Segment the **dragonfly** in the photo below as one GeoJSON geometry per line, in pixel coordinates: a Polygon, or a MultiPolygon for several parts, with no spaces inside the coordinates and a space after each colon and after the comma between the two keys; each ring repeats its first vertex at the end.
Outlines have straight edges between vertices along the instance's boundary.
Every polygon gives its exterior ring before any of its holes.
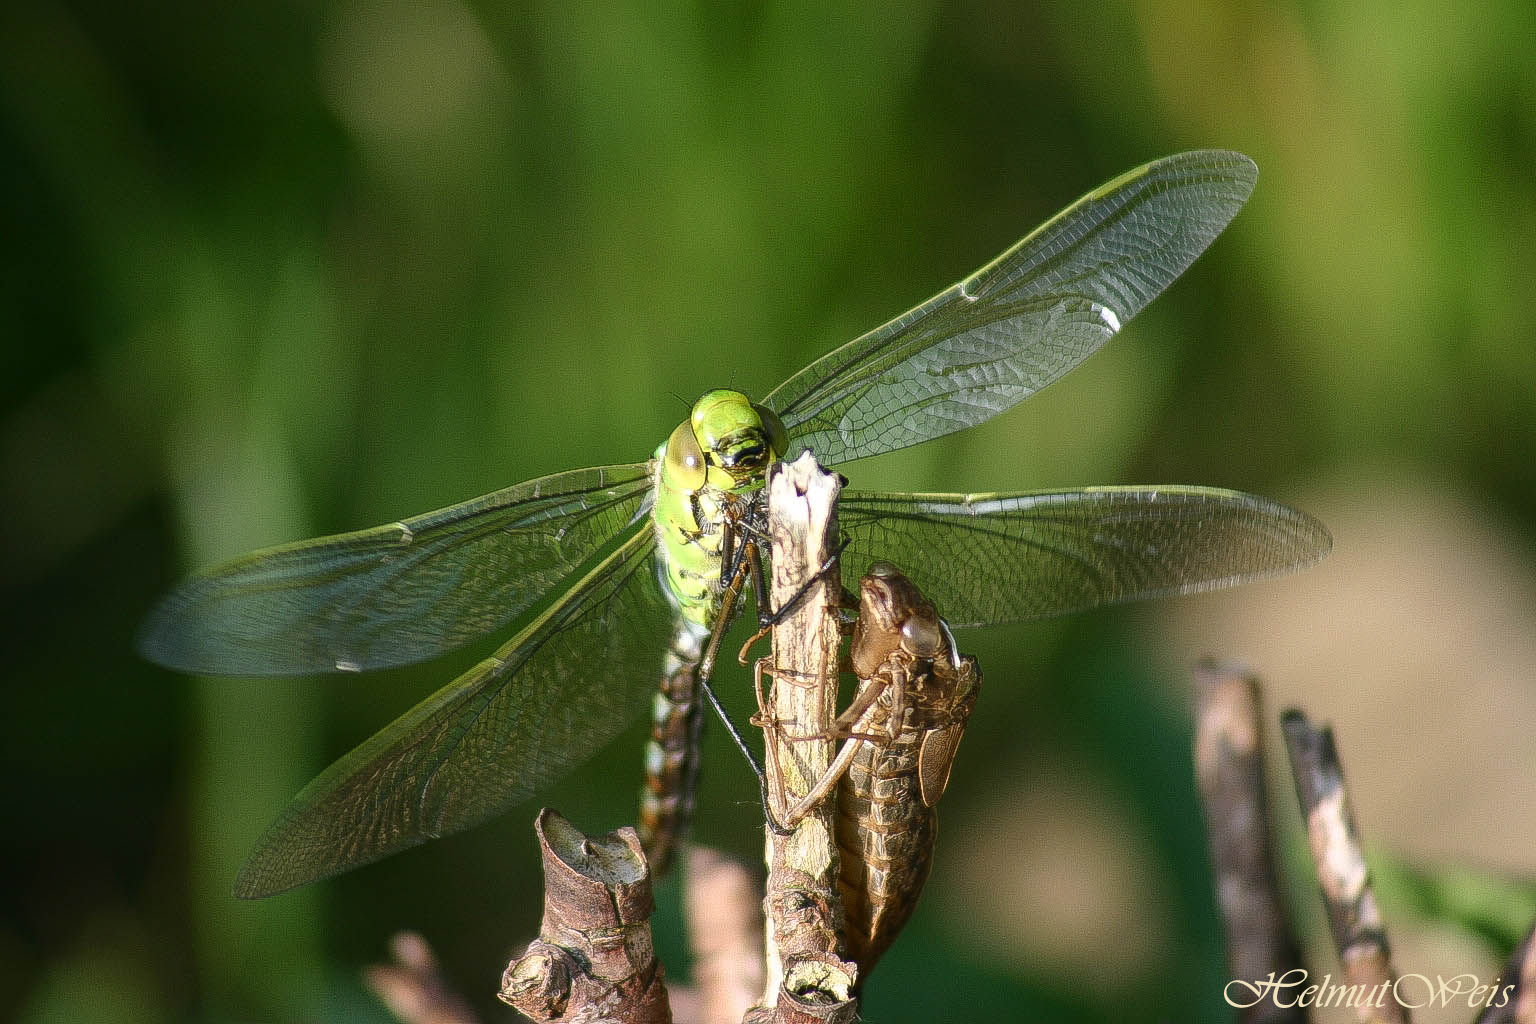
{"type": "MultiPolygon", "coordinates": [[[[189,577],[151,611],[139,633],[139,650],[157,664],[195,674],[255,676],[365,671],[429,660],[485,636],[507,637],[498,649],[339,759],[302,790],[259,839],[234,884],[240,898],[271,896],[478,824],[526,800],[589,758],[652,707],[651,792],[643,811],[651,853],[663,861],[691,811],[703,671],[734,604],[731,584],[754,504],[772,464],[807,447],[829,467],[906,447],[981,423],[1033,394],[1086,359],[1185,270],[1234,217],[1254,187],[1258,169],[1242,154],[1210,149],[1173,155],[1125,173],[1081,198],[978,271],[915,308],[810,363],[757,402],[734,390],[709,390],[649,460],[560,472],[388,525],[256,551],[189,577]]],[[[1319,521],[1275,501],[1217,487],[1159,486],[984,494],[842,493],[839,508],[846,584],[877,558],[895,561],[957,627],[1022,621],[1131,600],[1207,590],[1296,570],[1324,556],[1332,542],[1319,521]]]]}

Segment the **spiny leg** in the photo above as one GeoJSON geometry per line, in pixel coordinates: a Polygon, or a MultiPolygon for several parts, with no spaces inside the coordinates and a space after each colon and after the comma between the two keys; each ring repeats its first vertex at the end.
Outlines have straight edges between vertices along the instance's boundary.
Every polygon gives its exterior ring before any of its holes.
{"type": "Polygon", "coordinates": [[[676,844],[686,830],[694,802],[700,767],[700,742],[704,717],[697,696],[702,692],[759,780],[760,795],[767,815],[767,779],[759,762],[710,685],[723,635],[733,620],[748,576],[760,566],[759,549],[749,532],[737,529],[739,515],[727,515],[720,524],[722,548],[719,608],[711,626],[673,653],[673,664],[665,677],[655,713],[647,759],[647,787],[642,792],[640,827],[642,842],[655,872],[659,874],[669,861],[676,844]]]}
{"type": "MultiPolygon", "coordinates": [[[[724,724],[729,734],[748,762],[761,784],[766,785],[761,766],[714,692],[710,682],[720,646],[725,632],[734,616],[735,608],[744,584],[748,564],[757,561],[756,545],[749,541],[740,546],[748,550],[744,555],[736,558],[737,570],[724,588],[720,611],[710,631],[697,672],[697,683],[724,724]]],[[[727,521],[727,539],[731,538],[727,521]]]]}
{"type": "MultiPolygon", "coordinates": [[[[770,603],[761,546],[768,538],[758,522],[764,515],[755,495],[745,509],[725,517],[722,526],[722,599],[720,612],[711,631],[697,672],[698,684],[759,780],[761,800],[766,820],[775,831],[785,832],[771,806],[767,776],[709,684],[724,634],[733,619],[747,578],[752,578],[760,629],[743,647],[738,656],[743,665],[747,664],[746,651],[795,610],[814,586],[835,568],[839,556],[851,539],[845,538],[816,571],[780,609],[768,613],[770,603]]],[[[840,597],[840,607],[857,607],[857,600],[843,588],[840,597]]],[[[760,675],[755,673],[754,685],[757,690],[760,715],[764,713],[760,675]]],[[[829,784],[835,784],[852,755],[851,749],[829,784]]],[[[766,746],[770,757],[775,755],[771,743],[766,746]]],[[[698,773],[695,755],[693,776],[698,773]]]]}
{"type": "MultiPolygon", "coordinates": [[[[772,630],[794,612],[816,584],[820,582],[835,566],[840,555],[850,542],[851,538],[845,538],[809,579],[805,581],[782,607],[764,614],[770,604],[760,559],[755,576],[755,594],[759,611],[759,628],[743,645],[738,653],[738,662],[744,666],[750,663],[749,650],[770,634],[772,630]]],[[[834,607],[840,610],[857,609],[859,599],[844,587],[840,587],[839,601],[834,607]]],[[[850,628],[849,622],[840,622],[840,629],[846,637],[850,628]]]]}
{"type": "MultiPolygon", "coordinates": [[[[753,579],[759,626],[759,630],[749,642],[748,647],[793,613],[813,587],[829,573],[853,538],[844,537],[813,575],[805,581],[781,608],[772,609],[763,561],[757,554],[770,546],[771,541],[766,528],[765,492],[759,491],[747,500],[744,507],[726,521],[723,534],[727,559],[722,566],[722,585],[738,571],[738,562],[750,556],[753,561],[753,579]],[[733,559],[731,545],[740,534],[741,541],[733,559]]],[[[843,589],[842,598],[845,607],[856,608],[858,599],[843,589]]],[[[740,664],[748,664],[744,655],[740,664]]]]}
{"type": "MultiPolygon", "coordinates": [[[[762,806],[766,817],[771,821],[773,817],[770,808],[767,778],[761,766],[710,685],[710,680],[724,633],[732,619],[748,574],[761,578],[761,560],[757,543],[751,539],[739,544],[740,551],[733,551],[729,561],[734,564],[735,570],[724,587],[720,612],[711,631],[698,669],[698,684],[758,779],[762,806]]],[[[726,540],[734,542],[733,519],[726,520],[726,540]]],[[[698,760],[695,746],[695,765],[698,760]]]]}

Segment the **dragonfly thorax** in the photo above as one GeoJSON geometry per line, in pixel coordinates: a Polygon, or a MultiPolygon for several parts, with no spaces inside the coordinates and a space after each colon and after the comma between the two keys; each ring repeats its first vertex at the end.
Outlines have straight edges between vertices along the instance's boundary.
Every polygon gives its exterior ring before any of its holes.
{"type": "Polygon", "coordinates": [[[743,515],[750,493],[762,488],[768,467],[783,455],[786,444],[784,428],[776,415],[735,390],[721,389],[708,392],[695,403],[688,419],[681,423],[657,453],[655,519],[664,586],[686,619],[700,625],[711,622],[719,606],[726,519],[743,515]]]}

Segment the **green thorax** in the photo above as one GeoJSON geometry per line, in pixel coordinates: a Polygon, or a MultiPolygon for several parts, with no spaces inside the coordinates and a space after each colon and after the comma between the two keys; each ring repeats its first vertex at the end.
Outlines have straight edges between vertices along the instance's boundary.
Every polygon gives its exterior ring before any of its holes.
{"type": "Polygon", "coordinates": [[[783,427],[774,412],[754,404],[741,392],[723,389],[707,392],[694,404],[690,415],[656,451],[654,518],[661,556],[663,585],[685,619],[699,626],[711,626],[720,609],[722,550],[726,521],[744,508],[745,496],[763,487],[768,467],[784,453],[786,441],[783,427]]]}

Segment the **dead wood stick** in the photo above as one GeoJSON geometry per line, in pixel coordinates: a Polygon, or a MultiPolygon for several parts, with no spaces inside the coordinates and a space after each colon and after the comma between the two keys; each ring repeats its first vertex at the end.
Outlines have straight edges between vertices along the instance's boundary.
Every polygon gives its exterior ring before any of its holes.
{"type": "MultiPolygon", "coordinates": [[[[822,470],[808,452],[792,464],[780,466],[769,478],[769,531],[772,541],[772,602],[779,609],[805,594],[773,631],[773,688],[765,742],[770,745],[769,800],[776,809],[794,806],[824,774],[833,757],[832,729],[836,714],[839,627],[836,607],[840,584],[836,564],[817,579],[835,549],[837,538],[835,505],[841,478],[822,470]]],[[[857,1003],[851,996],[857,969],[841,957],[841,907],[837,887],[837,850],[834,838],[832,801],[825,802],[808,813],[786,836],[769,829],[767,848],[768,878],[766,900],[768,969],[763,1011],[748,1019],[784,1021],[833,1021],[854,1019],[857,1003]]]]}
{"type": "MultiPolygon", "coordinates": [[[[1261,688],[1259,679],[1241,667],[1206,659],[1197,665],[1194,676],[1196,702],[1195,763],[1219,905],[1224,920],[1230,975],[1237,982],[1256,985],[1272,978],[1277,980],[1302,967],[1298,944],[1290,928],[1278,894],[1265,780],[1261,688]]],[[[1307,1012],[1299,1006],[1281,1006],[1273,999],[1261,999],[1237,1015],[1242,1024],[1306,1024],[1307,1012]]]]}
{"type": "Polygon", "coordinates": [[[448,986],[440,974],[435,956],[424,938],[415,932],[404,931],[396,934],[391,941],[392,964],[366,967],[363,972],[365,984],[403,1024],[478,1024],[477,1018],[462,997],[448,986]]]}
{"type": "Polygon", "coordinates": [[[1483,1010],[1476,1019],[1475,1024],[1536,1024],[1536,924],[1533,924],[1513,953],[1496,982],[1498,993],[1492,997],[1494,1003],[1483,1010]]]}
{"type": "Polygon", "coordinates": [[[654,909],[649,871],[635,829],[627,827],[594,840],[582,834],[557,813],[546,808],[535,823],[544,865],[545,899],[540,935],[505,971],[499,997],[536,1022],[621,1022],[625,1024],[669,1024],[671,1016],[661,968],[654,955],[649,918],[654,909]]]}
{"type": "Polygon", "coordinates": [[[1292,709],[1282,714],[1282,728],[1288,748],[1295,787],[1306,824],[1310,847],[1331,930],[1348,986],[1382,996],[1351,1002],[1357,1019],[1364,1024],[1409,1024],[1408,1011],[1392,997],[1391,989],[1396,980],[1387,937],[1360,844],[1359,835],[1330,728],[1314,728],[1300,711],[1292,709]]]}
{"type": "Polygon", "coordinates": [[[716,850],[693,844],[686,849],[684,907],[693,955],[694,986],[687,994],[672,985],[671,992],[675,1018],[701,1024],[738,1024],[764,988],[764,937],[760,875],[716,850]],[[692,1003],[684,1007],[685,993],[692,1003]]]}

